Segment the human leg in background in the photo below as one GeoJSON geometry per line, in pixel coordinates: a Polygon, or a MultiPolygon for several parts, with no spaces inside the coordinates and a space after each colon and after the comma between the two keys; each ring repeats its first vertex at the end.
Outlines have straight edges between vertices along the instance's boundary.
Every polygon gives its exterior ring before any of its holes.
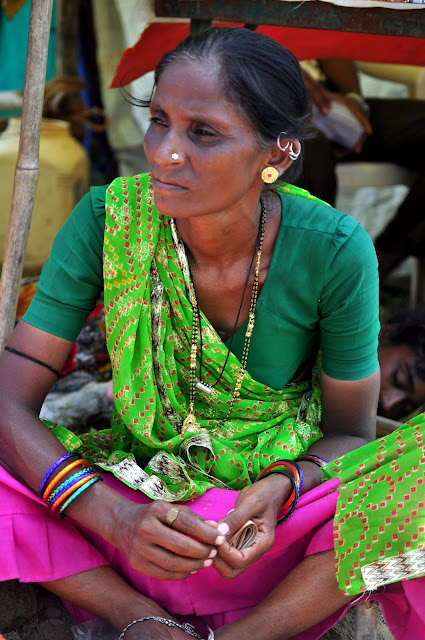
{"type": "Polygon", "coordinates": [[[406,197],[388,224],[375,240],[379,263],[381,278],[385,278],[393,268],[409,255],[425,256],[425,157],[424,153],[425,143],[425,101],[409,99],[369,99],[368,103],[370,107],[370,118],[374,133],[366,142],[361,153],[357,158],[365,161],[392,162],[417,172],[414,181],[406,197]]]}

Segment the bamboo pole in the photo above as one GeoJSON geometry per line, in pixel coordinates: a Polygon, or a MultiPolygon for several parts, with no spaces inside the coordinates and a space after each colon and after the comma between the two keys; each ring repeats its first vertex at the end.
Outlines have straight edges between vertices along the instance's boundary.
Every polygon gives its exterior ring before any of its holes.
{"type": "Polygon", "coordinates": [[[13,193],[8,234],[0,283],[0,349],[2,350],[13,329],[27,242],[39,172],[39,154],[40,132],[49,38],[53,0],[32,0],[28,41],[28,45],[19,148],[15,172],[13,193]]]}

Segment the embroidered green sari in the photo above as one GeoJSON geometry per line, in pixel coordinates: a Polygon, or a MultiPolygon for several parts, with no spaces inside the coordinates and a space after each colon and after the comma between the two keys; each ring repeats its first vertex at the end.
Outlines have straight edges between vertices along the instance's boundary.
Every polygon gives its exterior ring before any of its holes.
{"type": "MultiPolygon", "coordinates": [[[[283,390],[275,390],[255,380],[246,371],[238,401],[227,416],[241,362],[230,352],[222,377],[210,395],[196,391],[194,412],[200,429],[195,433],[181,428],[189,406],[189,371],[193,312],[189,292],[190,275],[183,245],[167,217],[160,215],[153,202],[153,194],[148,174],[131,178],[117,178],[107,190],[104,244],[104,299],[108,346],[113,368],[114,409],[110,429],[78,437],[57,425],[53,430],[69,450],[78,446],[82,455],[136,489],[140,489],[150,497],[172,501],[192,499],[213,486],[239,490],[254,481],[261,469],[277,458],[296,458],[320,438],[320,392],[317,370],[312,381],[287,385],[283,390]]],[[[206,317],[202,315],[203,360],[205,367],[205,382],[214,382],[221,372],[229,351],[206,317]]],[[[282,188],[296,197],[312,197],[306,191],[287,186],[282,188]]]]}

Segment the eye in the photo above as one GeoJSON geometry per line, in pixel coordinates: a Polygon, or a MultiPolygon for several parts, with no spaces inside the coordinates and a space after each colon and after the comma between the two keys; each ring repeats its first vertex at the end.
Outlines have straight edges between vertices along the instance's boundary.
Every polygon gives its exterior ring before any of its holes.
{"type": "Polygon", "coordinates": [[[193,130],[193,134],[198,137],[206,137],[211,138],[216,136],[216,133],[211,130],[212,129],[207,129],[202,127],[198,127],[194,129],[193,130]]]}
{"type": "Polygon", "coordinates": [[[155,126],[166,127],[167,125],[160,117],[156,116],[153,116],[149,118],[149,122],[153,125],[155,126]]]}

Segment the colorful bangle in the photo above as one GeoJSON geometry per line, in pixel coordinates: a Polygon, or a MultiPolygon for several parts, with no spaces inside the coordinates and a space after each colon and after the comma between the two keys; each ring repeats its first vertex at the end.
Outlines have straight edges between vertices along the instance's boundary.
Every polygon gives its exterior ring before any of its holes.
{"type": "Polygon", "coordinates": [[[75,484],[78,480],[91,474],[95,473],[95,470],[89,467],[79,471],[68,478],[47,497],[46,503],[48,507],[51,507],[54,502],[69,488],[75,484]]]}
{"type": "Polygon", "coordinates": [[[38,493],[41,499],[42,498],[45,488],[50,477],[59,466],[69,458],[77,456],[78,455],[77,451],[72,453],[66,453],[55,462],[48,470],[41,481],[38,493]]]}
{"type": "Polygon", "coordinates": [[[93,484],[98,481],[103,481],[103,477],[99,474],[89,480],[75,491],[65,502],[60,508],[59,511],[60,517],[65,517],[66,515],[64,512],[74,499],[76,498],[93,484]]]}
{"type": "Polygon", "coordinates": [[[280,524],[288,519],[293,513],[297,505],[299,497],[299,490],[297,482],[294,477],[290,472],[283,469],[276,469],[268,472],[266,470],[262,476],[262,478],[266,477],[275,473],[279,473],[286,476],[291,482],[293,487],[292,493],[290,497],[285,503],[282,507],[278,516],[277,520],[277,524],[280,524]],[[289,507],[289,511],[282,516],[282,513],[286,512],[289,507]]]}
{"type": "Polygon", "coordinates": [[[53,479],[48,485],[44,491],[42,499],[46,502],[47,498],[51,492],[61,479],[70,471],[79,465],[83,465],[88,468],[88,462],[82,458],[78,458],[78,459],[74,461],[61,470],[53,479]]]}
{"type": "Polygon", "coordinates": [[[291,470],[296,481],[300,494],[302,489],[304,479],[302,470],[300,466],[293,460],[282,459],[274,462],[261,471],[256,481],[261,479],[266,476],[263,474],[276,470],[280,467],[286,468],[291,470]]]}
{"type": "Polygon", "coordinates": [[[306,454],[297,458],[297,462],[306,461],[311,462],[321,468],[323,468],[329,463],[323,458],[315,454],[306,454]]]}
{"type": "Polygon", "coordinates": [[[273,463],[260,472],[259,476],[257,477],[256,482],[275,473],[279,473],[286,476],[291,482],[293,489],[291,495],[281,508],[280,513],[278,517],[277,524],[285,521],[292,515],[297,505],[303,482],[303,474],[301,469],[298,464],[291,460],[278,460],[273,463]],[[287,511],[288,508],[290,510],[282,516],[281,514],[287,511]]]}
{"type": "Polygon", "coordinates": [[[56,514],[61,505],[65,502],[69,495],[70,495],[89,480],[95,476],[100,475],[96,472],[84,478],[79,480],[75,483],[69,488],[58,498],[54,502],[51,507],[51,511],[56,514]]]}

